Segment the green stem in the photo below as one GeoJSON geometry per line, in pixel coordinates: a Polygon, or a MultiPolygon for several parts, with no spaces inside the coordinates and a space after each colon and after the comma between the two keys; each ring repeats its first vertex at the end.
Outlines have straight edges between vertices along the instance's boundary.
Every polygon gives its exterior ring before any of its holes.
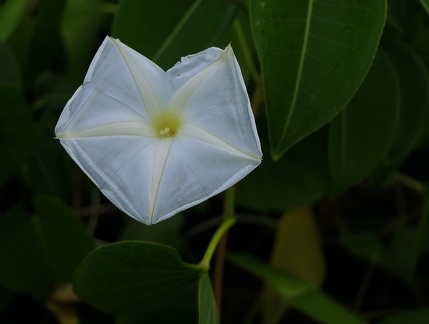
{"type": "Polygon", "coordinates": [[[259,80],[259,74],[252,58],[251,52],[248,44],[242,27],[240,22],[238,18],[236,18],[233,23],[234,29],[236,33],[241,47],[243,52],[244,57],[250,73],[255,83],[257,84],[259,80]]]}
{"type": "Polygon", "coordinates": [[[235,222],[235,218],[231,217],[224,220],[224,221],[214,234],[199,265],[204,269],[208,271],[210,268],[210,262],[217,247],[219,242],[223,236],[228,230],[235,222]]]}
{"type": "Polygon", "coordinates": [[[223,216],[224,220],[214,234],[199,265],[204,269],[208,271],[210,268],[210,262],[217,247],[220,241],[224,235],[228,230],[236,221],[234,214],[235,198],[235,191],[233,186],[226,191],[224,211],[223,216]]]}
{"type": "Polygon", "coordinates": [[[393,179],[398,182],[416,191],[417,192],[422,192],[424,189],[424,184],[417,180],[402,173],[398,172],[397,171],[394,175],[393,179]]]}

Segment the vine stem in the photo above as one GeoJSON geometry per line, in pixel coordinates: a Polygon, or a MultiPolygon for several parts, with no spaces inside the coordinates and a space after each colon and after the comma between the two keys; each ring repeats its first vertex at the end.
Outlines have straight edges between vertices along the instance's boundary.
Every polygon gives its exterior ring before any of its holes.
{"type": "Polygon", "coordinates": [[[199,265],[207,271],[210,269],[210,262],[217,247],[215,263],[215,268],[213,278],[213,282],[214,294],[218,310],[219,318],[221,311],[221,302],[222,286],[224,262],[227,242],[227,233],[229,229],[236,221],[234,213],[235,199],[235,190],[233,186],[226,191],[223,215],[223,221],[222,223],[214,234],[199,265]]]}

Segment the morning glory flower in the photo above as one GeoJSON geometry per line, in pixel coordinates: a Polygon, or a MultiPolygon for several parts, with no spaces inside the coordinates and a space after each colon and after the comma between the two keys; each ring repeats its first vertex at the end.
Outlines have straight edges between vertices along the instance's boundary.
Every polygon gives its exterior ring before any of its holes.
{"type": "Polygon", "coordinates": [[[166,72],[148,59],[116,39],[106,37],[94,58],[85,77],[83,85],[78,88],[63,110],[55,129],[56,136],[72,158],[110,201],[128,215],[145,224],[152,224],[164,220],[221,192],[238,182],[260,164],[262,155],[254,119],[238,63],[230,45],[224,49],[210,48],[199,53],[182,58],[180,62],[166,72]]]}

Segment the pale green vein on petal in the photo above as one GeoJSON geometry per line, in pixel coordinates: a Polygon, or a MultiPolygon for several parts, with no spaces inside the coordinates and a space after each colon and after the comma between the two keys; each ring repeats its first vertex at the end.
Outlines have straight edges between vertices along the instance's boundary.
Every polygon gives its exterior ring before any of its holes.
{"type": "Polygon", "coordinates": [[[153,165],[152,180],[150,200],[150,215],[149,224],[153,224],[153,219],[157,198],[164,170],[168,157],[173,140],[173,137],[165,138],[158,141],[155,153],[153,165]]]}
{"type": "Polygon", "coordinates": [[[117,123],[94,127],[90,129],[78,131],[67,131],[56,137],[57,139],[78,138],[94,137],[105,136],[134,136],[155,137],[156,135],[152,125],[142,122],[121,122],[117,123]]]}
{"type": "Polygon", "coordinates": [[[205,79],[225,62],[228,58],[231,52],[231,48],[229,44],[223,52],[221,56],[205,68],[193,76],[182,85],[174,94],[171,98],[169,102],[169,106],[174,106],[178,111],[182,112],[185,108],[189,100],[192,96],[198,87],[203,83],[205,79]]]}
{"type": "Polygon", "coordinates": [[[243,151],[235,147],[214,135],[203,129],[195,125],[187,123],[181,127],[180,131],[179,136],[183,136],[190,137],[197,140],[210,144],[236,155],[243,157],[247,159],[251,159],[256,161],[260,161],[262,157],[252,155],[252,154],[243,151]]]}
{"type": "Polygon", "coordinates": [[[123,45],[118,39],[111,38],[111,39],[118,49],[122,55],[132,75],[137,87],[143,102],[148,112],[151,117],[155,116],[160,110],[160,105],[158,100],[154,92],[150,83],[143,73],[134,61],[125,50],[123,45]]]}
{"type": "Polygon", "coordinates": [[[297,78],[295,85],[293,96],[291,104],[285,123],[281,137],[279,143],[283,142],[286,136],[293,113],[294,113],[296,104],[298,97],[304,65],[305,57],[307,54],[307,49],[308,41],[310,33],[310,30],[314,0],[308,0],[308,7],[305,28],[304,33],[304,37],[298,69],[297,78]]]}

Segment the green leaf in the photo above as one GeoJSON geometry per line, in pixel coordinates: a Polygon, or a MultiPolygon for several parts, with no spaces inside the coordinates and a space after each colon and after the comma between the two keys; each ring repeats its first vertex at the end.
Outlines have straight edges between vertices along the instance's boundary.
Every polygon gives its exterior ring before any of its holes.
{"type": "Polygon", "coordinates": [[[26,166],[23,172],[23,179],[28,187],[35,192],[52,194],[65,199],[69,198],[73,189],[73,164],[66,153],[57,140],[52,139],[55,123],[46,120],[47,114],[44,114],[36,123],[34,138],[35,140],[33,153],[30,157],[26,166]]]}
{"type": "Polygon", "coordinates": [[[47,293],[53,284],[71,280],[72,273],[82,259],[93,248],[93,243],[83,225],[66,205],[53,196],[39,195],[34,198],[33,202],[37,213],[30,217],[22,207],[16,207],[11,209],[0,218],[0,264],[0,284],[13,291],[26,292],[39,297],[47,293]]]}
{"type": "Polygon", "coordinates": [[[183,56],[198,52],[214,45],[231,22],[235,14],[235,7],[228,0],[184,0],[180,1],[172,0],[161,1],[151,0],[122,0],[116,18],[113,31],[113,36],[118,38],[123,42],[154,61],[162,68],[167,69],[173,65],[183,56]]]}
{"type": "Polygon", "coordinates": [[[21,85],[21,75],[20,70],[14,55],[7,44],[3,43],[0,43],[0,83],[10,83],[19,86],[21,85]]]}
{"type": "Polygon", "coordinates": [[[102,9],[103,1],[99,0],[69,0],[66,5],[63,19],[60,26],[60,32],[66,48],[68,56],[68,67],[67,65],[68,74],[80,81],[84,76],[94,53],[94,45],[96,41],[100,41],[99,34],[101,27],[106,19],[102,9]]]}
{"type": "MultiPolygon", "coordinates": [[[[321,244],[321,240],[313,214],[310,208],[306,207],[301,207],[285,212],[282,216],[277,226],[275,239],[270,260],[270,265],[276,268],[294,276],[315,287],[319,288],[322,284],[325,277],[325,262],[321,244]]],[[[287,308],[287,303],[269,286],[263,291],[263,309],[264,323],[276,323],[287,308]]]]}
{"type": "Polygon", "coordinates": [[[0,186],[15,174],[29,157],[32,151],[34,126],[32,121],[31,112],[24,99],[20,89],[16,86],[11,84],[1,84],[0,89],[0,151],[4,152],[0,161],[0,186]]]}
{"type": "Polygon", "coordinates": [[[40,75],[50,70],[62,71],[65,64],[66,57],[59,31],[62,15],[66,0],[43,0],[45,1],[35,2],[33,8],[26,13],[15,32],[10,38],[8,42],[16,56],[23,73],[24,79],[25,87],[32,87],[34,81],[36,81],[40,75]]]}
{"type": "Polygon", "coordinates": [[[428,14],[429,14],[429,0],[420,0],[420,2],[428,14]]]}
{"type": "Polygon", "coordinates": [[[345,109],[330,123],[329,142],[330,165],[333,182],[331,192],[336,193],[355,183],[370,173],[373,168],[378,164],[386,151],[391,140],[396,126],[399,109],[399,91],[398,78],[390,61],[384,53],[380,52],[377,57],[367,77],[357,93],[345,109]]]}
{"type": "Polygon", "coordinates": [[[0,5],[0,41],[6,41],[13,32],[19,23],[28,2],[28,0],[14,0],[10,1],[6,1],[4,4],[0,5]]]}
{"type": "MultiPolygon", "coordinates": [[[[274,162],[269,156],[265,157],[262,164],[238,184],[237,195],[237,203],[244,206],[265,211],[274,210],[281,211],[303,205],[312,203],[326,195],[329,189],[330,179],[327,150],[327,128],[322,129],[304,139],[290,150],[281,160],[274,162]]],[[[268,140],[265,132],[263,128],[264,123],[259,119],[259,133],[263,149],[268,140]]]]}
{"type": "Polygon", "coordinates": [[[198,296],[199,298],[199,324],[214,324],[219,323],[216,304],[215,301],[210,280],[208,274],[205,274],[200,277],[198,296]]]}
{"type": "Polygon", "coordinates": [[[93,306],[107,313],[122,314],[145,314],[152,316],[159,313],[161,317],[167,308],[171,319],[172,314],[185,312],[189,315],[198,315],[198,291],[199,281],[203,271],[200,267],[183,262],[176,250],[170,247],[154,243],[137,241],[126,241],[102,246],[94,250],[82,263],[75,272],[73,283],[76,294],[93,306]]]}
{"type": "Polygon", "coordinates": [[[376,233],[372,231],[363,231],[361,232],[343,232],[340,237],[340,242],[343,247],[352,254],[369,262],[373,264],[379,264],[391,270],[395,271],[395,264],[391,256],[381,243],[380,239],[376,233]]]}
{"type": "Polygon", "coordinates": [[[424,324],[428,323],[429,319],[429,309],[427,308],[420,308],[422,309],[418,309],[401,312],[397,314],[392,315],[385,319],[379,322],[379,324],[402,324],[406,323],[419,324],[424,324]]]}
{"type": "Polygon", "coordinates": [[[41,245],[58,282],[63,282],[70,281],[74,271],[83,259],[94,247],[93,241],[83,224],[69,208],[69,207],[56,197],[44,194],[39,194],[33,200],[33,204],[37,213],[34,217],[34,223],[41,245]]]}
{"type": "Polygon", "coordinates": [[[36,296],[41,296],[47,293],[50,287],[54,284],[55,280],[50,269],[41,247],[32,221],[21,206],[11,209],[0,218],[0,263],[3,265],[0,268],[0,284],[12,291],[32,293],[36,296]]]}
{"type": "Polygon", "coordinates": [[[237,266],[249,272],[263,280],[279,293],[285,299],[296,307],[305,314],[319,322],[336,324],[339,323],[346,323],[350,324],[359,323],[367,323],[357,315],[351,312],[327,295],[310,285],[298,279],[294,278],[263,263],[247,255],[241,254],[233,254],[228,256],[228,260],[237,266]]]}
{"type": "Polygon", "coordinates": [[[400,92],[400,108],[398,122],[392,141],[386,154],[383,158],[382,162],[380,166],[373,175],[374,180],[379,181],[383,181],[399,167],[413,148],[425,125],[427,115],[429,106],[429,94],[427,90],[429,87],[429,79],[425,64],[415,51],[410,47],[404,43],[399,41],[391,41],[383,43],[383,48],[392,62],[399,80],[400,92]]]}
{"type": "Polygon", "coordinates": [[[271,150],[274,159],[279,159],[285,151],[302,138],[325,124],[341,110],[353,96],[369,69],[377,48],[386,18],[386,0],[377,1],[369,0],[357,1],[331,0],[327,1],[301,0],[250,0],[249,6],[252,30],[263,73],[264,92],[270,132],[271,150]]]}

